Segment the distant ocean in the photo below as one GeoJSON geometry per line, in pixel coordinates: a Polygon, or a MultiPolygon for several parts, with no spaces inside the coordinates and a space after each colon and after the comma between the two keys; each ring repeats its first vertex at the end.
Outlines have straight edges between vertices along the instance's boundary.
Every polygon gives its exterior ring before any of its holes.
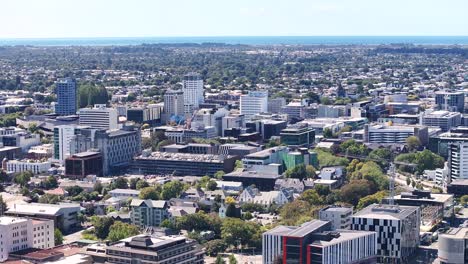
{"type": "Polygon", "coordinates": [[[450,45],[456,44],[461,45],[468,45],[468,36],[257,36],[243,36],[239,37],[231,36],[226,37],[140,37],[118,38],[72,38],[16,39],[0,39],[0,46],[30,45],[33,46],[98,46],[121,45],[157,44],[186,43],[215,43],[234,44],[257,45],[354,45],[403,44],[450,45]]]}

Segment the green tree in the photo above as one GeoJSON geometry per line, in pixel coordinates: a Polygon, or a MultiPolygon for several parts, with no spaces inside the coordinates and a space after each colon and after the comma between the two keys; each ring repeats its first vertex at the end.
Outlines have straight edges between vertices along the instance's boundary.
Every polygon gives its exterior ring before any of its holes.
{"type": "Polygon", "coordinates": [[[24,171],[19,173],[14,177],[13,181],[18,184],[22,187],[26,186],[31,179],[33,175],[34,174],[30,171],[24,171]]]}
{"type": "Polygon", "coordinates": [[[140,190],[142,189],[150,186],[148,182],[145,180],[139,180],[136,185],[136,189],[140,190]]]}
{"type": "Polygon", "coordinates": [[[110,228],[114,223],[114,219],[110,217],[102,217],[94,216],[89,219],[94,227],[94,233],[98,239],[106,239],[109,234],[110,230],[110,228]]]}
{"type": "Polygon", "coordinates": [[[378,190],[374,183],[364,179],[360,179],[362,180],[353,180],[348,184],[344,186],[340,189],[340,193],[342,201],[349,204],[353,205],[357,205],[358,203],[361,198],[374,193],[378,190]]]}
{"type": "Polygon", "coordinates": [[[112,189],[127,189],[128,187],[128,182],[126,178],[122,177],[117,177],[112,183],[112,189]]]}
{"type": "Polygon", "coordinates": [[[66,191],[67,191],[69,196],[74,197],[72,196],[77,196],[83,192],[85,190],[81,187],[76,185],[68,187],[67,186],[66,191]]]}
{"type": "Polygon", "coordinates": [[[185,188],[185,186],[182,182],[178,181],[170,181],[172,182],[165,183],[162,188],[161,197],[164,200],[168,200],[173,198],[177,198],[181,195],[185,188]]]}
{"type": "Polygon", "coordinates": [[[372,204],[377,204],[381,203],[384,198],[388,195],[387,191],[380,191],[378,192],[364,197],[360,199],[356,208],[358,210],[360,210],[372,204]]]}
{"type": "Polygon", "coordinates": [[[51,194],[45,194],[41,196],[38,201],[39,203],[48,204],[58,204],[61,200],[60,196],[51,194]]]}
{"type": "Polygon", "coordinates": [[[63,235],[61,231],[57,228],[55,228],[54,232],[54,236],[55,246],[62,245],[63,243],[63,235]]]}
{"type": "Polygon", "coordinates": [[[239,169],[243,168],[243,164],[241,160],[236,160],[235,165],[235,169],[239,169]]]}
{"type": "Polygon", "coordinates": [[[57,179],[53,176],[48,176],[44,184],[45,184],[45,188],[48,189],[57,188],[58,184],[58,183],[57,179]]]}
{"type": "Polygon", "coordinates": [[[229,262],[229,264],[237,264],[238,263],[234,255],[231,254],[228,258],[229,262]]]}
{"type": "Polygon", "coordinates": [[[348,159],[340,157],[334,156],[333,154],[326,150],[319,148],[317,148],[314,150],[317,154],[317,156],[319,163],[320,168],[326,167],[337,166],[342,166],[346,167],[349,163],[348,159]]]}
{"type": "Polygon", "coordinates": [[[97,104],[108,104],[109,98],[107,91],[104,86],[97,86],[93,84],[83,84],[78,87],[78,107],[83,108],[97,104]]]}
{"type": "Polygon", "coordinates": [[[305,164],[299,164],[294,167],[287,170],[286,169],[285,176],[288,178],[305,179],[307,176],[306,168],[305,164]]]}
{"type": "Polygon", "coordinates": [[[257,223],[251,222],[246,222],[238,218],[225,218],[222,224],[221,231],[221,237],[225,242],[226,244],[234,246],[241,245],[253,245],[259,242],[254,240],[258,232],[261,232],[261,228],[257,223]]]}
{"type": "Polygon", "coordinates": [[[160,198],[160,192],[155,188],[157,187],[146,187],[140,190],[139,198],[142,199],[159,200],[160,198]]]}
{"type": "Polygon", "coordinates": [[[327,128],[326,127],[323,131],[323,137],[326,138],[333,138],[333,133],[331,129],[327,128]]]}
{"type": "Polygon", "coordinates": [[[211,180],[207,183],[207,187],[206,187],[209,191],[213,191],[216,190],[217,186],[217,185],[216,181],[212,180],[211,180]]]}
{"type": "Polygon", "coordinates": [[[225,261],[221,256],[222,255],[219,255],[216,257],[215,264],[223,264],[227,263],[225,261]]]}
{"type": "Polygon", "coordinates": [[[323,198],[319,195],[315,189],[311,189],[309,190],[305,190],[307,191],[303,192],[299,198],[299,199],[307,202],[311,205],[320,205],[324,203],[324,202],[323,198]]]}
{"type": "Polygon", "coordinates": [[[225,174],[225,172],[223,171],[217,171],[214,175],[215,178],[221,180],[222,180],[222,178],[225,174]]]}
{"type": "Polygon", "coordinates": [[[406,145],[407,145],[409,150],[412,151],[418,150],[421,145],[421,143],[418,137],[414,136],[411,136],[406,139],[406,145]]]}
{"type": "Polygon", "coordinates": [[[3,199],[3,197],[4,196],[0,195],[0,216],[3,216],[6,211],[8,210],[7,205],[3,199]]]}
{"type": "Polygon", "coordinates": [[[93,187],[93,190],[98,193],[100,194],[101,192],[102,194],[103,186],[101,183],[101,181],[100,183],[99,181],[95,183],[93,187]]]}
{"type": "Polygon", "coordinates": [[[406,178],[406,184],[409,186],[411,183],[411,179],[408,175],[406,178]]]}
{"type": "Polygon", "coordinates": [[[460,201],[461,205],[465,206],[468,205],[468,195],[463,195],[462,197],[461,195],[460,201]]]}
{"type": "Polygon", "coordinates": [[[213,256],[217,256],[218,254],[226,251],[227,247],[226,243],[221,239],[213,239],[215,240],[211,240],[205,243],[205,251],[207,255],[213,257],[213,256]]]}
{"type": "Polygon", "coordinates": [[[140,233],[138,227],[134,225],[129,224],[118,221],[117,221],[111,225],[109,233],[107,237],[107,239],[111,241],[111,242],[115,242],[123,239],[126,238],[137,235],[140,233]]]}

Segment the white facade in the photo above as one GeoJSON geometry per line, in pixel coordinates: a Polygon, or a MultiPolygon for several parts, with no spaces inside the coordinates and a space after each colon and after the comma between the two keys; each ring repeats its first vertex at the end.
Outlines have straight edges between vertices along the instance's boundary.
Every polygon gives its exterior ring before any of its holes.
{"type": "Polygon", "coordinates": [[[266,113],[268,110],[268,92],[266,91],[248,91],[250,92],[246,95],[242,95],[240,98],[240,111],[245,117],[248,120],[255,115],[261,113],[266,113]]]}
{"type": "Polygon", "coordinates": [[[449,154],[448,163],[450,178],[453,179],[468,179],[468,142],[459,142],[453,143],[448,146],[449,150],[449,154]]]}
{"type": "Polygon", "coordinates": [[[63,125],[59,126],[54,127],[54,157],[59,160],[63,161],[68,157],[70,156],[70,143],[72,139],[75,134],[75,130],[76,126],[72,125],[63,125]]]}
{"type": "Polygon", "coordinates": [[[283,236],[296,228],[297,227],[282,226],[278,226],[262,234],[262,264],[274,264],[277,259],[283,259],[283,236]]]}
{"type": "Polygon", "coordinates": [[[167,122],[169,121],[171,116],[183,116],[184,114],[184,94],[182,91],[178,90],[167,90],[164,96],[164,107],[163,122],[167,122]]]}
{"type": "Polygon", "coordinates": [[[113,130],[118,129],[118,119],[117,110],[113,108],[108,108],[104,105],[95,105],[94,108],[83,108],[79,110],[79,125],[89,126],[92,128],[108,130],[113,130]]]}
{"type": "Polygon", "coordinates": [[[8,259],[9,253],[30,248],[50,248],[54,247],[54,225],[53,220],[35,220],[24,218],[2,216],[0,219],[0,262],[6,261],[8,259]]]}
{"type": "Polygon", "coordinates": [[[287,204],[288,200],[285,194],[281,191],[277,191],[261,192],[256,189],[252,188],[247,188],[239,195],[239,203],[253,203],[261,205],[265,207],[268,207],[274,204],[280,205],[287,204]]]}
{"type": "Polygon", "coordinates": [[[12,172],[16,173],[26,171],[30,171],[34,173],[35,174],[46,172],[51,168],[51,162],[47,161],[27,160],[8,160],[6,164],[6,168],[8,172],[12,172]]]}
{"type": "Polygon", "coordinates": [[[231,115],[224,116],[222,119],[222,135],[224,138],[224,132],[226,129],[235,128],[241,128],[245,127],[245,119],[244,115],[238,114],[229,114],[231,115]]]}
{"type": "Polygon", "coordinates": [[[331,223],[331,228],[332,230],[343,229],[350,229],[351,223],[351,216],[354,210],[350,207],[329,207],[324,209],[320,210],[319,215],[319,219],[325,221],[330,221],[331,223]]]}
{"type": "Polygon", "coordinates": [[[200,104],[204,102],[203,87],[203,81],[199,75],[195,73],[191,73],[184,76],[183,84],[184,106],[185,113],[192,114],[194,110],[198,109],[200,104]]]}

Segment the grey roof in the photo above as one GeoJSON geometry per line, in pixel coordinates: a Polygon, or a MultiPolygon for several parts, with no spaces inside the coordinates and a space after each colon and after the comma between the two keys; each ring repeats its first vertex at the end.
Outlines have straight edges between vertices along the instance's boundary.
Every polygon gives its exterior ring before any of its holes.
{"type": "Polygon", "coordinates": [[[299,227],[288,234],[289,237],[303,237],[307,235],[328,224],[330,223],[327,221],[317,220],[313,220],[305,223],[299,227]]]}
{"type": "Polygon", "coordinates": [[[298,228],[299,227],[293,226],[286,226],[280,225],[264,233],[264,234],[285,235],[289,234],[289,233],[298,228]]]}
{"type": "Polygon", "coordinates": [[[256,171],[235,171],[224,175],[227,176],[231,176],[245,178],[255,178],[274,179],[278,179],[283,177],[281,175],[271,174],[260,173],[256,171]]]}
{"type": "Polygon", "coordinates": [[[79,211],[81,208],[79,204],[71,203],[48,204],[35,203],[17,203],[6,212],[13,214],[17,213],[22,214],[27,214],[32,215],[36,214],[45,215],[61,215],[60,210],[67,208],[73,208],[79,211]]]}
{"type": "Polygon", "coordinates": [[[148,207],[153,208],[163,208],[167,206],[167,202],[163,200],[152,200],[132,199],[130,206],[140,207],[144,202],[148,207]]]}
{"type": "Polygon", "coordinates": [[[419,207],[413,206],[392,206],[386,205],[372,204],[358,212],[353,215],[352,217],[362,218],[379,219],[403,220],[416,211],[419,210],[419,207]]]}

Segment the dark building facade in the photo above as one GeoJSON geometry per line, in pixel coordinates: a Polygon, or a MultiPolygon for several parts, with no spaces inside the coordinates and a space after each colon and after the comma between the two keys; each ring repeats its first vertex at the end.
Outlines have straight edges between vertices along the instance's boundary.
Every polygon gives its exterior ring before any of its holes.
{"type": "Polygon", "coordinates": [[[102,155],[98,152],[83,152],[75,154],[70,157],[66,158],[65,163],[65,176],[69,178],[76,179],[82,179],[91,174],[98,176],[102,176],[103,172],[103,159],[102,155]]]}

